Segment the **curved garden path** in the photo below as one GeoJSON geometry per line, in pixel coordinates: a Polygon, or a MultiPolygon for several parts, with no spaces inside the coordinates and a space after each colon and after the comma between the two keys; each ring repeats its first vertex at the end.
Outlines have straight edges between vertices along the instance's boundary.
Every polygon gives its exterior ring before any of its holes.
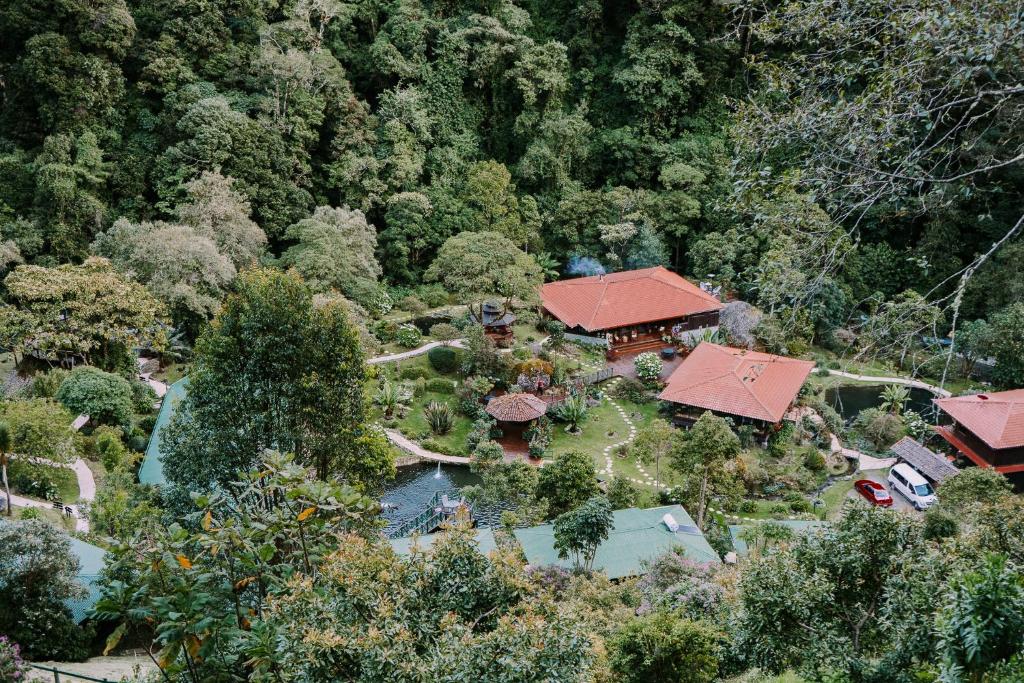
{"type": "MultiPolygon", "coordinates": [[[[75,473],[79,492],[79,501],[91,502],[96,499],[96,483],[92,472],[83,459],[79,458],[72,463],[59,463],[43,458],[26,458],[31,462],[44,465],[69,469],[75,473]]],[[[19,507],[32,507],[46,509],[53,509],[53,504],[49,501],[42,501],[12,494],[11,499],[12,504],[19,507]]],[[[76,531],[87,532],[91,529],[88,519],[81,512],[78,505],[69,505],[75,518],[76,531]]]]}
{"type": "Polygon", "coordinates": [[[451,464],[468,465],[470,461],[469,457],[455,456],[443,454],[428,450],[406,437],[398,431],[393,429],[384,429],[385,433],[390,441],[397,447],[402,450],[423,459],[451,464]]]}
{"type": "Polygon", "coordinates": [[[908,378],[862,375],[836,370],[830,370],[828,374],[853,380],[883,384],[895,384],[928,390],[934,394],[941,397],[946,398],[951,396],[951,392],[936,386],[919,380],[908,378]]]}
{"type": "MultiPolygon", "coordinates": [[[[438,341],[433,341],[411,350],[399,353],[373,357],[366,360],[367,364],[371,365],[397,361],[421,355],[432,349],[446,344],[438,341]]],[[[464,348],[463,340],[457,339],[447,343],[448,346],[456,348],[464,348]]]]}

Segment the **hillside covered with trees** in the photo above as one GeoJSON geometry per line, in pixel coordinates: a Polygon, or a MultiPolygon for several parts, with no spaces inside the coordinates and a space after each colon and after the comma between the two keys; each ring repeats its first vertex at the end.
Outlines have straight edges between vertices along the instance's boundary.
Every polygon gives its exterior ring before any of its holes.
{"type": "Polygon", "coordinates": [[[1024,4],[999,0],[2,0],[0,25],[0,682],[25,680],[32,662],[141,658],[137,683],[457,683],[1021,683],[1024,675],[1024,4]]]}

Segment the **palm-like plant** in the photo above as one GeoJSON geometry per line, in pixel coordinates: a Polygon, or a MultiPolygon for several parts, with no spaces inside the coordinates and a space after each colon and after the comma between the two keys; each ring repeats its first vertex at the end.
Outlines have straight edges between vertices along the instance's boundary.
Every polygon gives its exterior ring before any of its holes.
{"type": "Polygon", "coordinates": [[[535,261],[542,271],[545,281],[552,281],[558,279],[560,274],[559,270],[560,263],[548,252],[544,251],[535,255],[535,261]]]}
{"type": "Polygon", "coordinates": [[[904,386],[892,384],[885,387],[881,394],[881,408],[886,411],[896,415],[902,414],[905,405],[909,398],[909,390],[904,386]]]}
{"type": "Polygon", "coordinates": [[[585,422],[588,416],[589,409],[584,395],[577,393],[572,393],[565,400],[556,410],[556,415],[564,421],[569,423],[569,430],[574,433],[578,432],[581,424],[585,422]]]}
{"type": "Polygon", "coordinates": [[[431,401],[425,407],[423,413],[426,420],[431,430],[435,434],[442,435],[448,433],[452,429],[454,422],[454,412],[450,405],[446,402],[431,401]]]}
{"type": "Polygon", "coordinates": [[[375,402],[380,405],[384,413],[385,417],[392,417],[400,402],[400,390],[398,386],[389,380],[385,379],[381,385],[375,398],[375,402]]]}
{"type": "Polygon", "coordinates": [[[0,473],[2,473],[2,481],[4,486],[6,498],[6,512],[8,516],[12,516],[12,508],[10,490],[7,472],[8,454],[11,449],[11,443],[12,439],[9,427],[6,423],[0,422],[0,473]]]}

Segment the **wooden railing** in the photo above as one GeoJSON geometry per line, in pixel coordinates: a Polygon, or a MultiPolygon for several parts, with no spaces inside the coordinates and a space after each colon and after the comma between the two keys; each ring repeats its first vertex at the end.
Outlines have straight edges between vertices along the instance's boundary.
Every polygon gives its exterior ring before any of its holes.
{"type": "MultiPolygon", "coordinates": [[[[52,674],[54,683],[60,683],[64,679],[69,683],[76,681],[86,681],[90,683],[117,683],[107,678],[99,678],[93,677],[83,674],[66,671],[55,668],[32,664],[31,666],[35,669],[52,674]],[[67,678],[62,679],[62,675],[67,678]]],[[[39,680],[38,678],[33,680],[39,680]]]]}

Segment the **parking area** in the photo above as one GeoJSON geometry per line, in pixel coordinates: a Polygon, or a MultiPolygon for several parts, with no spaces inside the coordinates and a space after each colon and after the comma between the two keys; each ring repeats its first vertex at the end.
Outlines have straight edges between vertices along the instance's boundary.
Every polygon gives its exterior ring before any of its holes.
{"type": "MultiPolygon", "coordinates": [[[[882,485],[889,493],[893,500],[893,509],[909,512],[915,514],[920,514],[907,499],[901,494],[893,490],[889,485],[887,478],[888,470],[866,470],[858,473],[855,477],[857,479],[869,479],[882,485]]],[[[867,502],[855,488],[847,494],[847,497],[867,502]]]]}

